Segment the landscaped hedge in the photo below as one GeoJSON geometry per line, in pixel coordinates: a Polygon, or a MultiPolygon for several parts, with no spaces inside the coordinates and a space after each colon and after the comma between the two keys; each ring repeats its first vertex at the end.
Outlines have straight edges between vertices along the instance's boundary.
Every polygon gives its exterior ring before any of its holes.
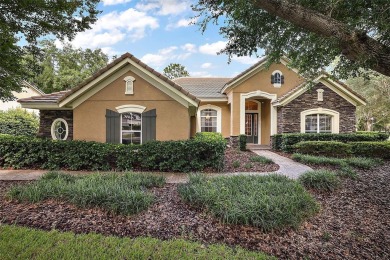
{"type": "Polygon", "coordinates": [[[351,155],[351,146],[348,144],[340,142],[334,141],[304,141],[298,143],[294,145],[295,152],[298,153],[303,154],[307,154],[319,156],[340,157],[346,157],[350,155],[351,155]]]}
{"type": "Polygon", "coordinates": [[[39,119],[36,114],[30,113],[25,110],[20,108],[10,109],[6,111],[0,111],[0,134],[20,135],[27,136],[36,136],[38,132],[39,123],[39,119]]]}
{"type": "Polygon", "coordinates": [[[111,144],[81,141],[55,141],[47,139],[31,138],[18,136],[0,135],[0,166],[4,167],[23,168],[58,169],[81,170],[139,170],[178,171],[182,172],[201,171],[206,168],[211,168],[218,171],[223,169],[224,161],[224,154],[226,142],[220,134],[209,135],[199,134],[190,140],[176,141],[154,141],[139,145],[133,145],[111,144]]]}
{"type": "Polygon", "coordinates": [[[304,141],[300,142],[293,147],[296,153],[308,154],[317,156],[340,157],[347,157],[351,156],[362,157],[370,157],[375,158],[390,159],[390,141],[380,142],[354,142],[346,143],[330,141],[304,141]]]}
{"type": "Polygon", "coordinates": [[[353,142],[370,141],[368,142],[384,141],[388,139],[390,135],[383,133],[373,133],[365,134],[361,133],[357,134],[353,133],[341,134],[322,134],[292,133],[287,134],[283,134],[273,135],[271,138],[271,145],[273,149],[278,150],[282,150],[289,153],[293,152],[294,149],[293,146],[298,143],[302,141],[336,141],[346,143],[353,142]]]}

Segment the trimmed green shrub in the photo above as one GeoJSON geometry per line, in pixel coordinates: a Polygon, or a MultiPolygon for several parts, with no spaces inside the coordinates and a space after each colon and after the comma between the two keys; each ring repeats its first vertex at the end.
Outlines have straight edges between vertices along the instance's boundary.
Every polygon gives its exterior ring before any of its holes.
{"type": "Polygon", "coordinates": [[[30,113],[25,110],[20,108],[10,109],[6,111],[0,111],[0,134],[18,135],[23,136],[36,136],[38,132],[39,124],[39,118],[36,114],[30,113]]]}
{"type": "Polygon", "coordinates": [[[345,157],[350,155],[351,153],[351,149],[350,145],[341,142],[331,141],[303,141],[294,145],[294,147],[293,147],[297,153],[326,156],[339,157],[345,157]]]}
{"type": "Polygon", "coordinates": [[[207,178],[203,175],[196,175],[190,176],[189,183],[180,185],[178,189],[180,195],[184,201],[202,209],[206,210],[226,223],[230,224],[251,225],[266,231],[288,227],[298,227],[306,218],[311,216],[319,210],[319,207],[315,200],[304,188],[301,184],[284,176],[274,174],[263,176],[239,176],[207,178]]]}
{"type": "Polygon", "coordinates": [[[241,151],[245,151],[248,149],[246,148],[247,142],[247,136],[245,135],[239,135],[239,147],[241,151]]]}
{"type": "Polygon", "coordinates": [[[390,159],[390,142],[388,141],[386,142],[358,142],[350,143],[353,155],[357,156],[368,157],[372,157],[386,159],[390,159]]]}
{"type": "Polygon", "coordinates": [[[66,169],[73,170],[130,170],[134,169],[166,171],[176,171],[180,172],[201,171],[206,168],[210,168],[218,171],[223,169],[224,165],[224,153],[226,146],[226,142],[222,137],[217,135],[212,136],[198,136],[190,140],[178,141],[154,141],[139,145],[132,145],[114,144],[80,141],[55,141],[47,139],[30,138],[18,136],[0,135],[0,166],[19,168],[66,169]]]}
{"type": "Polygon", "coordinates": [[[131,173],[123,174],[93,174],[80,177],[76,177],[65,174],[57,173],[53,172],[43,176],[40,180],[29,185],[13,187],[8,193],[8,197],[22,201],[36,202],[48,199],[55,199],[67,201],[80,207],[100,207],[114,213],[125,214],[134,214],[146,209],[153,203],[154,197],[151,193],[145,192],[145,188],[158,187],[162,187],[165,183],[165,178],[148,174],[135,174],[131,173]]]}
{"type": "Polygon", "coordinates": [[[283,142],[282,136],[284,135],[280,134],[276,134],[272,136],[271,137],[271,148],[274,150],[282,150],[282,140],[283,142]]]}
{"type": "Polygon", "coordinates": [[[307,188],[309,189],[313,189],[323,191],[332,191],[340,187],[341,183],[340,179],[338,177],[334,172],[327,170],[316,170],[312,171],[309,171],[304,173],[299,177],[299,181],[307,188]]]}
{"type": "Polygon", "coordinates": [[[251,157],[250,156],[250,161],[253,162],[254,162],[262,164],[272,164],[273,162],[272,160],[263,156],[256,155],[251,157]]]}
{"type": "Polygon", "coordinates": [[[295,134],[294,132],[290,134],[282,134],[280,138],[281,138],[281,142],[280,147],[284,152],[292,153],[294,150],[293,146],[298,143],[302,141],[336,141],[346,143],[352,142],[369,141],[374,142],[379,141],[383,141],[387,140],[388,136],[389,135],[381,133],[371,134],[356,134],[352,133],[346,134],[313,134],[299,133],[295,134]]]}

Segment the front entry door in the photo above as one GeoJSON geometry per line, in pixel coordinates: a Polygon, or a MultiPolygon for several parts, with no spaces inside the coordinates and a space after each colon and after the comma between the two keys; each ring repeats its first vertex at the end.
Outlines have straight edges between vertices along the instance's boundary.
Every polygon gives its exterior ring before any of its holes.
{"type": "Polygon", "coordinates": [[[247,143],[251,143],[258,144],[258,114],[256,113],[246,113],[245,116],[245,133],[247,137],[247,143]]]}

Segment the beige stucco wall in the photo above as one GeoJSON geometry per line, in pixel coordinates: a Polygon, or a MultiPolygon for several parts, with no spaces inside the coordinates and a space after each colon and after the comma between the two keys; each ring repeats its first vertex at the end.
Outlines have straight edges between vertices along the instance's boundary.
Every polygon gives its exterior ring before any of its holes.
{"type": "Polygon", "coordinates": [[[157,116],[156,119],[156,136],[157,140],[175,140],[188,139],[190,135],[190,118],[187,108],[158,89],[133,72],[129,71],[115,80],[74,109],[74,139],[81,140],[104,142],[106,141],[106,109],[116,111],[115,107],[123,105],[140,105],[146,107],[145,111],[156,109],[157,116]],[[134,85],[134,95],[125,95],[125,84],[124,77],[131,76],[135,78],[134,85]]]}
{"type": "MultiPolygon", "coordinates": [[[[225,102],[201,102],[199,106],[199,107],[205,105],[213,105],[221,108],[221,132],[224,137],[229,137],[230,135],[230,105],[227,104],[227,101],[223,101],[225,102]]],[[[197,124],[197,128],[198,130],[198,126],[197,124]]],[[[199,122],[199,120],[196,121],[199,122]]]]}
{"type": "MultiPolygon", "coordinates": [[[[242,82],[240,84],[228,91],[228,93],[232,92],[233,114],[233,118],[232,135],[235,136],[240,134],[240,100],[241,94],[259,90],[271,94],[275,94],[279,97],[285,94],[304,81],[297,73],[291,70],[284,65],[275,63],[270,66],[269,69],[264,69],[242,82]],[[279,88],[274,87],[271,83],[271,73],[276,70],[281,71],[284,76],[284,84],[279,88]]],[[[262,120],[266,120],[261,122],[262,134],[262,144],[269,144],[270,126],[271,119],[270,116],[270,101],[262,104],[262,120]],[[268,136],[265,136],[267,132],[268,136]]]]}

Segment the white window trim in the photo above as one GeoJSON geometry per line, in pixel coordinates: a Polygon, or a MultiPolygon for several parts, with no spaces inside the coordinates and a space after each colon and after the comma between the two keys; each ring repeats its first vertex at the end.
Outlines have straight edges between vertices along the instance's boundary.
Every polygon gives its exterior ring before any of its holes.
{"type": "Polygon", "coordinates": [[[220,133],[221,133],[221,125],[222,119],[221,121],[222,113],[222,109],[219,107],[214,105],[208,104],[207,105],[203,105],[198,108],[197,113],[197,132],[201,132],[201,111],[207,109],[212,109],[217,111],[217,132],[220,133]]]}
{"type": "Polygon", "coordinates": [[[127,76],[124,78],[125,84],[125,94],[134,94],[134,84],[135,78],[131,76],[127,76]],[[127,86],[130,81],[131,83],[131,87],[129,90],[127,86]]]}
{"type": "Polygon", "coordinates": [[[317,101],[323,101],[323,96],[324,90],[322,89],[317,89],[317,101]]]}
{"type": "Polygon", "coordinates": [[[332,116],[331,122],[332,128],[332,133],[339,133],[340,115],[340,113],[336,111],[320,107],[320,108],[311,109],[307,110],[301,112],[300,116],[301,124],[301,133],[305,133],[305,120],[307,115],[316,114],[324,114],[332,116]]]}
{"type": "MultiPolygon", "coordinates": [[[[282,78],[283,74],[280,70],[276,70],[272,72],[272,76],[273,76],[277,73],[279,73],[282,78]]],[[[273,83],[273,85],[275,88],[279,88],[283,85],[280,83],[273,83]]]]}
{"type": "Polygon", "coordinates": [[[68,123],[62,118],[58,118],[54,120],[51,126],[51,135],[53,140],[67,140],[69,134],[69,130],[68,123]],[[66,134],[64,139],[57,139],[55,135],[54,129],[55,123],[59,122],[57,121],[63,122],[65,126],[66,130],[66,134]]]}
{"type": "MultiPolygon", "coordinates": [[[[120,142],[122,145],[122,136],[123,132],[122,127],[122,113],[140,113],[140,115],[141,114],[141,125],[140,136],[140,144],[142,144],[142,127],[143,119],[142,112],[130,111],[125,111],[127,112],[122,112],[120,116],[120,142]]],[[[124,130],[127,132],[132,132],[129,130],[124,130]]],[[[137,131],[134,132],[139,132],[137,131]]]]}
{"type": "Polygon", "coordinates": [[[145,111],[146,107],[138,105],[128,104],[129,105],[124,105],[116,107],[117,112],[120,113],[132,112],[137,113],[141,113],[141,114],[145,111]]]}

